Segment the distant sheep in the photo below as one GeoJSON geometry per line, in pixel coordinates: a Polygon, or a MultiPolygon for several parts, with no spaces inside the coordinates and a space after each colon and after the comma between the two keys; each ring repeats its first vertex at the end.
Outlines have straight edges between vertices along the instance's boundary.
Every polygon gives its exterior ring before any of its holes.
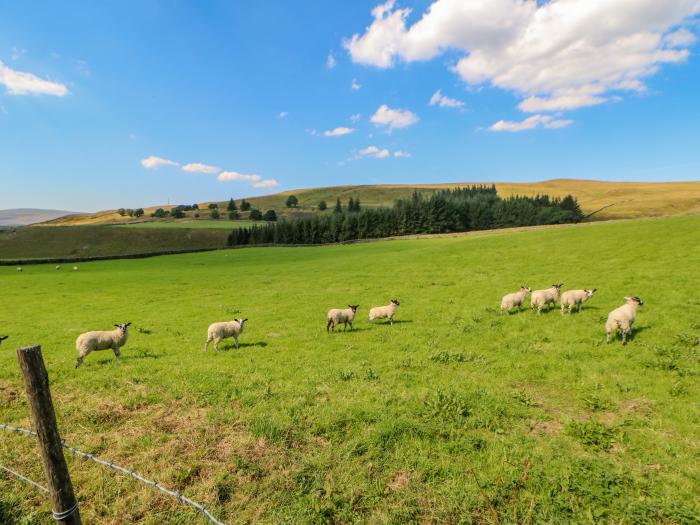
{"type": "Polygon", "coordinates": [[[6,340],[9,336],[0,336],[0,343],[1,345],[2,341],[6,340]]]}
{"type": "Polygon", "coordinates": [[[644,301],[638,297],[625,297],[625,304],[610,312],[608,316],[606,324],[607,342],[611,343],[612,333],[620,331],[622,335],[622,345],[626,344],[628,336],[631,335],[632,326],[636,319],[636,314],[638,306],[644,305],[644,301]]]}
{"type": "Polygon", "coordinates": [[[568,308],[568,313],[571,314],[573,308],[576,307],[578,313],[580,312],[582,304],[591,298],[592,296],[597,290],[595,287],[594,289],[574,290],[569,290],[563,293],[560,300],[561,314],[563,315],[567,306],[568,308]]]}
{"type": "Polygon", "coordinates": [[[78,271],[78,266],[75,266],[71,269],[74,271],[78,271]]]}
{"type": "Polygon", "coordinates": [[[111,331],[93,331],[84,333],[79,336],[76,341],[76,348],[79,354],[76,363],[76,368],[80,366],[85,357],[93,351],[112,349],[118,361],[121,355],[120,348],[126,344],[128,337],[128,328],[131,324],[130,322],[125,324],[115,324],[116,329],[111,331]]]}
{"type": "Polygon", "coordinates": [[[23,271],[22,267],[18,267],[17,266],[16,271],[21,272],[23,271]]]}
{"type": "Polygon", "coordinates": [[[344,331],[348,330],[346,325],[350,325],[351,330],[353,330],[353,322],[359,305],[348,305],[348,309],[332,309],[327,312],[327,332],[330,330],[334,331],[336,324],[344,323],[344,331]]]}
{"type": "Polygon", "coordinates": [[[517,306],[519,310],[520,310],[525,300],[526,295],[532,291],[530,288],[523,284],[518,292],[510,293],[503,296],[501,303],[501,315],[505,312],[509,312],[517,306]]]}
{"type": "Polygon", "coordinates": [[[211,341],[213,340],[215,349],[217,352],[219,350],[218,346],[220,341],[226,338],[234,337],[235,347],[237,350],[239,346],[238,338],[244,329],[244,326],[248,319],[236,319],[229,322],[219,322],[211,324],[208,328],[207,335],[207,339],[205,344],[204,351],[206,352],[211,341]]]}
{"type": "Polygon", "coordinates": [[[389,305],[385,306],[375,307],[371,308],[369,314],[369,321],[372,321],[376,319],[381,319],[388,318],[391,325],[393,325],[393,316],[395,315],[396,309],[401,303],[396,299],[392,299],[389,305]]]}
{"type": "Polygon", "coordinates": [[[61,266],[60,265],[56,265],[55,268],[55,270],[60,270],[61,266]]]}
{"type": "Polygon", "coordinates": [[[563,283],[558,284],[554,284],[548,289],[533,291],[531,295],[531,310],[537,309],[538,316],[541,312],[542,308],[546,305],[556,306],[556,301],[559,299],[563,283]]]}

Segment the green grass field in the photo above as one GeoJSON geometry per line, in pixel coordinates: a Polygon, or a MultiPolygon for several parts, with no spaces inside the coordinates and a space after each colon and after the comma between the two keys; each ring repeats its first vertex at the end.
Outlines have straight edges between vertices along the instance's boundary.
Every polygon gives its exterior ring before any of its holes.
{"type": "MultiPolygon", "coordinates": [[[[641,523],[696,524],[700,515],[700,347],[700,301],[697,296],[700,262],[700,216],[591,224],[523,232],[304,248],[256,248],[136,260],[83,263],[79,272],[55,271],[51,265],[0,269],[0,287],[5,298],[0,314],[0,335],[10,334],[0,350],[0,421],[29,428],[28,408],[14,353],[15,347],[41,342],[63,438],[72,445],[131,468],[203,503],[226,523],[641,523]],[[564,281],[566,288],[598,287],[598,292],[579,314],[563,317],[558,313],[498,315],[500,297],[525,282],[535,289],[564,281]],[[108,352],[92,354],[76,371],[74,341],[79,333],[126,321],[135,323],[119,364],[108,352]],[[628,294],[644,298],[632,343],[605,345],[604,318],[628,294]],[[202,352],[209,322],[249,317],[240,349],[202,352]],[[325,310],[360,303],[355,332],[325,334],[325,310]],[[401,299],[395,326],[367,322],[368,307],[387,303],[392,296],[401,299]]],[[[145,486],[66,454],[85,523],[204,524],[199,515],[145,486]]],[[[0,523],[52,524],[47,498],[29,486],[0,473],[0,523]]],[[[40,481],[43,473],[34,442],[6,432],[0,436],[0,462],[40,481]]]]}
{"type": "Polygon", "coordinates": [[[130,223],[122,225],[118,225],[118,227],[124,227],[142,229],[223,229],[230,231],[235,228],[249,227],[256,224],[265,224],[265,222],[258,221],[240,220],[233,221],[224,219],[216,220],[202,219],[204,220],[187,220],[164,222],[166,221],[153,221],[134,223],[130,223]]]}

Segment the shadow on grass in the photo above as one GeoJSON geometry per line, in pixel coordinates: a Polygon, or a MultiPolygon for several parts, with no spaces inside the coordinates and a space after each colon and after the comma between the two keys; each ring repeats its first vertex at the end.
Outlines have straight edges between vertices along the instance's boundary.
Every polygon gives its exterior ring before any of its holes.
{"type": "MultiPolygon", "coordinates": [[[[350,330],[350,328],[347,329],[347,333],[357,332],[361,332],[370,330],[371,328],[364,327],[364,328],[360,327],[360,328],[357,327],[350,330]]],[[[346,332],[341,328],[341,329],[336,328],[335,332],[331,331],[327,332],[330,334],[337,333],[342,333],[346,332]]]]}
{"type": "MultiPolygon", "coordinates": [[[[268,346],[268,343],[263,341],[257,341],[259,342],[245,343],[243,342],[239,343],[239,350],[246,348],[259,347],[263,348],[268,346]]],[[[236,350],[235,343],[224,344],[222,343],[219,347],[219,351],[227,351],[236,350]]]]}
{"type": "MultiPolygon", "coordinates": [[[[395,319],[392,324],[400,324],[413,323],[413,320],[399,320],[395,319]]],[[[391,323],[387,320],[388,321],[384,321],[372,322],[373,325],[391,325],[391,323]]]]}

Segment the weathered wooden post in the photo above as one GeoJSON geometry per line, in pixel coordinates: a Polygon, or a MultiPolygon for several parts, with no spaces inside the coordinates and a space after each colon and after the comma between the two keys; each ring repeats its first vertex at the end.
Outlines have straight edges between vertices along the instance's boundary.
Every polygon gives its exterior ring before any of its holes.
{"type": "Polygon", "coordinates": [[[52,503],[53,517],[61,525],[82,525],[77,500],[74,493],[63,451],[62,444],[58,430],[49,387],[48,376],[43,360],[40,345],[17,349],[17,355],[24,380],[41,453],[42,459],[52,503]]]}

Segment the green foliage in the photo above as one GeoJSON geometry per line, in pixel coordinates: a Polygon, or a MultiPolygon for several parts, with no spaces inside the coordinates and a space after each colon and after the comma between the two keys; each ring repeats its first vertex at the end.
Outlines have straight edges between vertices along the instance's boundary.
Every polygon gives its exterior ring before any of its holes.
{"type": "Polygon", "coordinates": [[[321,211],[325,211],[327,208],[327,204],[325,200],[321,200],[318,205],[318,209],[321,211]]]}
{"type": "Polygon", "coordinates": [[[286,207],[291,208],[296,208],[298,205],[298,200],[296,196],[292,195],[290,195],[287,199],[285,205],[286,203],[286,207]]]}
{"type": "Polygon", "coordinates": [[[212,219],[220,219],[220,213],[218,209],[217,208],[213,208],[212,210],[211,208],[210,217],[212,219]]]}
{"type": "Polygon", "coordinates": [[[213,210],[218,209],[218,204],[216,203],[211,203],[208,205],[208,209],[213,210]]]}
{"type": "Polygon", "coordinates": [[[242,199],[241,202],[240,206],[240,210],[243,212],[249,211],[251,208],[251,204],[247,201],[244,199],[242,199]]]}
{"type": "Polygon", "coordinates": [[[227,211],[231,212],[235,212],[238,209],[234,199],[232,198],[231,198],[228,203],[227,207],[227,211]]]}
{"type": "Polygon", "coordinates": [[[266,221],[273,222],[277,221],[277,215],[275,211],[271,209],[266,211],[264,215],[263,214],[262,219],[266,221]]]}
{"type": "Polygon", "coordinates": [[[625,439],[624,431],[619,428],[609,427],[594,419],[583,421],[577,421],[573,420],[568,423],[566,429],[567,433],[578,440],[583,445],[594,449],[607,450],[611,448],[614,443],[623,443],[625,439]]]}
{"type": "Polygon", "coordinates": [[[260,211],[256,209],[252,209],[249,216],[250,220],[258,221],[263,219],[263,215],[260,211]]]}
{"type": "Polygon", "coordinates": [[[230,211],[228,214],[228,218],[231,220],[236,220],[240,218],[240,215],[238,211],[230,211]]]}
{"type": "Polygon", "coordinates": [[[158,208],[152,213],[152,217],[161,218],[167,217],[170,213],[170,212],[165,210],[162,208],[158,208]]]}
{"type": "MultiPolygon", "coordinates": [[[[494,186],[475,186],[441,191],[426,198],[415,192],[410,199],[397,200],[393,208],[373,208],[360,210],[359,200],[350,197],[347,213],[343,211],[339,198],[332,215],[317,215],[292,219],[274,224],[252,228],[248,231],[240,230],[232,234],[232,245],[261,244],[324,244],[353,240],[426,233],[443,233],[530,225],[578,222],[582,217],[580,211],[562,208],[564,200],[551,199],[547,196],[499,198],[494,186]]],[[[569,208],[576,199],[565,200],[569,208]]]]}
{"type": "Polygon", "coordinates": [[[122,217],[126,215],[126,210],[123,208],[121,208],[117,210],[117,213],[122,217]]]}

